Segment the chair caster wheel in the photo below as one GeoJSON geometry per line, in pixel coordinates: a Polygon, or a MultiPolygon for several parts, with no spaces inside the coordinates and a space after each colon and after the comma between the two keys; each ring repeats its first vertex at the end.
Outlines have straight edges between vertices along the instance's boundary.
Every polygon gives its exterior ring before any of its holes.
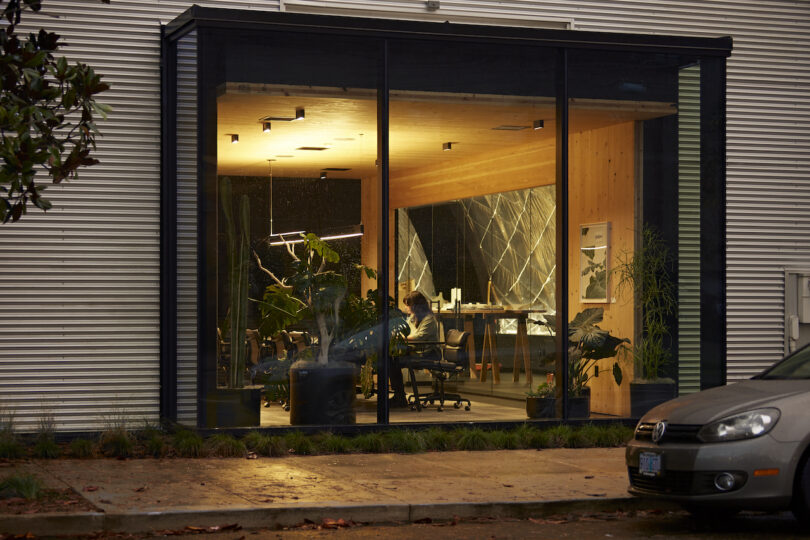
{"type": "Polygon", "coordinates": [[[454,408],[459,409],[460,407],[460,403],[455,403],[454,406],[454,408]]]}
{"type": "Polygon", "coordinates": [[[285,411],[289,412],[290,410],[290,406],[288,405],[283,407],[284,411],[285,411]]]}
{"type": "Polygon", "coordinates": [[[465,406],[465,410],[468,411],[472,410],[471,409],[469,405],[467,406],[465,406]]]}

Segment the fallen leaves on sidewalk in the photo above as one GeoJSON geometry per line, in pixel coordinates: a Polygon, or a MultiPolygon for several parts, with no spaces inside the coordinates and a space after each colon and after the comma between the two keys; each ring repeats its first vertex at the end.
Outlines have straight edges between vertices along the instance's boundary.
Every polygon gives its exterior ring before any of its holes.
{"type": "Polygon", "coordinates": [[[230,531],[238,531],[243,528],[237,522],[232,524],[206,527],[194,526],[186,526],[185,528],[176,530],[163,530],[153,531],[153,534],[160,536],[180,536],[190,534],[206,534],[230,531]]]}
{"type": "Polygon", "coordinates": [[[286,530],[296,529],[311,530],[327,530],[349,528],[365,525],[365,523],[359,523],[351,520],[326,518],[324,518],[321,523],[317,523],[308,519],[297,525],[290,527],[285,527],[286,530]]]}

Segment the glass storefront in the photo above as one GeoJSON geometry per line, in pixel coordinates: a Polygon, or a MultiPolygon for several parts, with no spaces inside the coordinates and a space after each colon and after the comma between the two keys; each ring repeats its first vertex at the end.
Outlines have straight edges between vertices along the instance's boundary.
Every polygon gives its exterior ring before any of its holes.
{"type": "Polygon", "coordinates": [[[196,30],[198,132],[197,265],[197,424],[216,427],[458,422],[515,422],[533,418],[628,418],[638,413],[631,399],[633,381],[666,385],[665,391],[688,391],[700,368],[701,290],[718,277],[700,268],[701,190],[724,180],[703,172],[701,93],[723,91],[701,85],[701,55],[664,54],[635,38],[637,52],[597,50],[596,39],[568,50],[565,39],[536,39],[544,33],[469,27],[463,36],[431,24],[387,23],[267,14],[263,24],[224,10],[206,10],[244,29],[204,25],[196,30]],[[662,306],[647,298],[653,285],[669,304],[662,306]],[[640,269],[666,281],[644,282],[640,269]],[[647,269],[655,257],[664,266],[647,269]]]}

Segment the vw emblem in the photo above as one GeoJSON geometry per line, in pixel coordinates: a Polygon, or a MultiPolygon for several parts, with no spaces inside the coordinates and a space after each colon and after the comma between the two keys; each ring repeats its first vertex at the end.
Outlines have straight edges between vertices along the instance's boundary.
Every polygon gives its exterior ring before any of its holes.
{"type": "Polygon", "coordinates": [[[652,441],[657,443],[664,437],[666,430],[667,425],[665,421],[659,421],[655,426],[652,433],[652,441]]]}

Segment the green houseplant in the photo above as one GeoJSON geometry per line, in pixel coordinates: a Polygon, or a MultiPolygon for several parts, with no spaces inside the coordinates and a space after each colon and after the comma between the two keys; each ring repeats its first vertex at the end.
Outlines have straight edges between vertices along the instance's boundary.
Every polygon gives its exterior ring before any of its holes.
{"type": "Polygon", "coordinates": [[[677,289],[672,277],[673,261],[661,233],[651,226],[645,226],[642,230],[642,247],[633,253],[625,253],[620,256],[613,271],[617,278],[617,291],[620,295],[633,293],[636,308],[640,311],[641,328],[640,334],[631,350],[634,360],[636,376],[630,385],[631,397],[631,415],[638,418],[656,405],[675,397],[675,381],[665,376],[664,371],[672,360],[668,342],[670,334],[668,320],[675,312],[677,304],[677,289]]]}
{"type": "MultiPolygon", "coordinates": [[[[348,283],[346,277],[332,269],[340,260],[338,253],[312,233],[302,235],[303,243],[285,242],[287,253],[292,260],[292,272],[287,276],[280,278],[263,266],[258,255],[254,252],[259,268],[273,279],[273,283],[267,287],[259,307],[262,317],[260,329],[266,335],[293,325],[302,325],[316,338],[312,347],[306,350],[290,368],[290,412],[291,424],[355,424],[355,380],[358,367],[367,363],[369,356],[373,364],[379,330],[380,306],[376,291],[369,291],[365,298],[348,293],[348,283]],[[301,256],[295,251],[300,248],[301,256]]],[[[390,329],[395,336],[401,334],[407,326],[401,313],[393,307],[393,299],[389,299],[390,329]]],[[[374,270],[366,267],[360,267],[370,279],[376,277],[374,270]]],[[[392,351],[402,345],[402,340],[392,339],[392,351]]]]}
{"type": "MultiPolygon", "coordinates": [[[[597,372],[599,360],[616,357],[627,349],[625,343],[630,343],[629,339],[612,336],[609,331],[601,329],[598,325],[603,319],[604,311],[601,307],[588,308],[577,314],[568,326],[568,359],[569,365],[567,387],[569,399],[569,417],[585,417],[589,415],[590,403],[590,393],[587,383],[597,372]]],[[[555,388],[547,383],[542,383],[535,392],[527,393],[527,415],[531,406],[540,411],[550,411],[552,417],[556,412],[556,403],[551,403],[555,398],[555,388]],[[528,400],[545,400],[543,404],[538,403],[529,405],[528,400]]],[[[618,361],[614,361],[611,372],[617,385],[621,385],[623,373],[618,361]]],[[[551,328],[555,327],[555,316],[545,316],[545,322],[540,322],[551,328]]]]}

